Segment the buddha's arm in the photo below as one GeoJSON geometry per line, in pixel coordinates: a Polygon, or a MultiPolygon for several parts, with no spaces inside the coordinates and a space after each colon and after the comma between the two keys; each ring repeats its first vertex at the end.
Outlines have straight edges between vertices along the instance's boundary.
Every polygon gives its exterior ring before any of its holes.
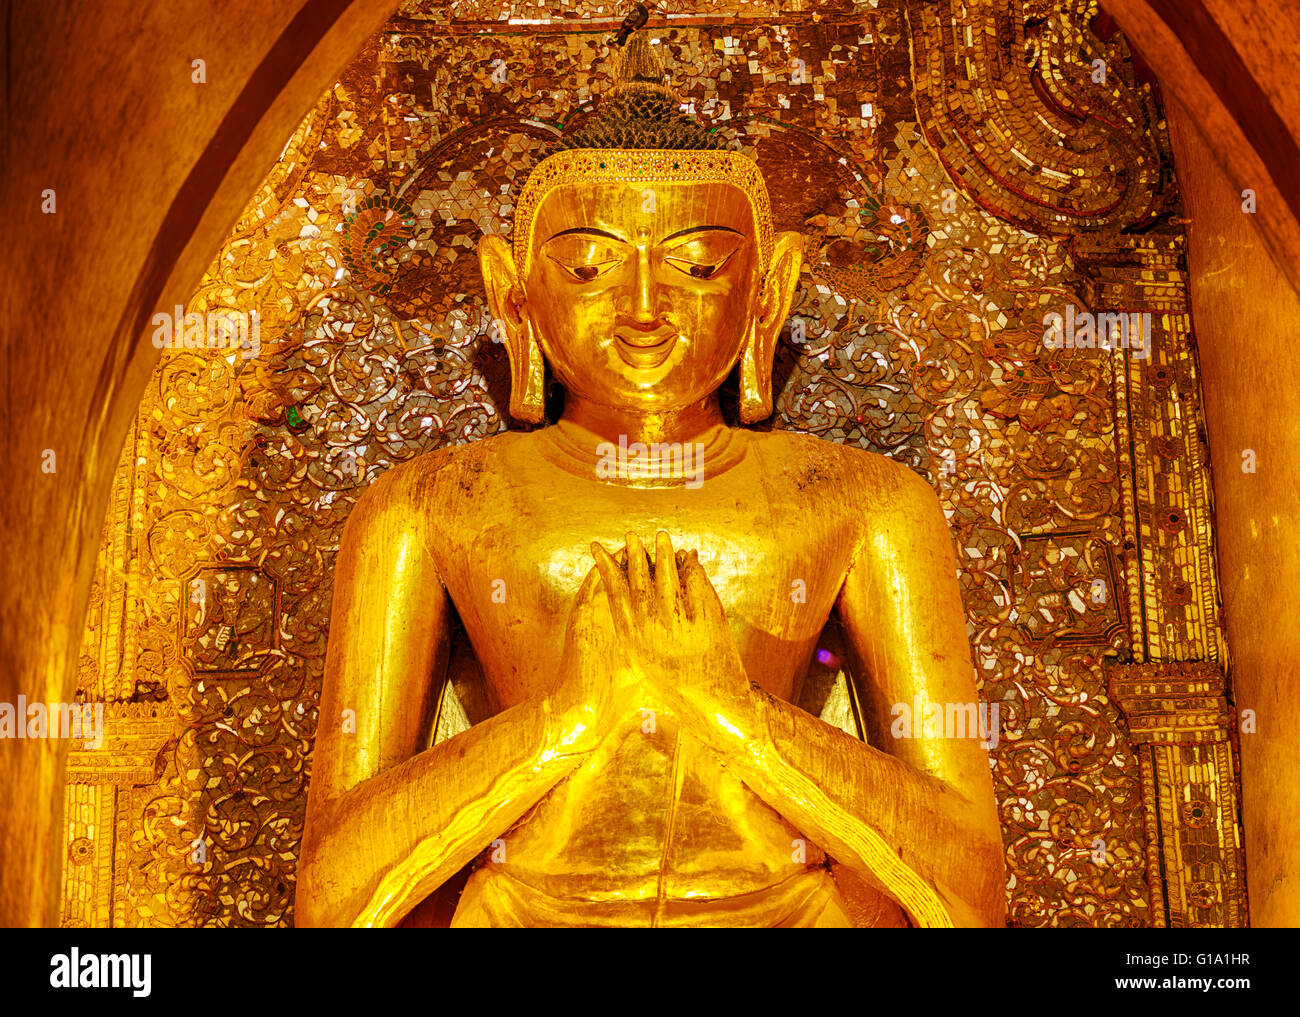
{"type": "Polygon", "coordinates": [[[1003,848],[987,758],[978,737],[893,738],[890,731],[895,703],[913,708],[916,695],[937,705],[978,703],[950,533],[934,492],[910,471],[900,470],[877,488],[882,511],[876,511],[843,587],[837,608],[848,632],[857,688],[869,739],[879,750],[774,697],[760,694],[758,716],[767,729],[738,760],[746,781],[759,796],[838,858],[894,897],[922,924],[946,924],[934,910],[936,894],[953,925],[996,926],[1004,924],[1003,848]]]}
{"type": "Polygon", "coordinates": [[[629,534],[629,567],[625,578],[608,552],[592,547],[615,608],[615,619],[637,665],[690,727],[767,804],[901,904],[922,925],[1000,925],[1003,919],[1003,851],[986,756],[978,737],[896,740],[889,736],[893,704],[913,706],[915,695],[935,704],[977,703],[950,535],[935,494],[910,471],[884,463],[870,483],[871,520],[842,588],[838,609],[848,631],[871,740],[889,751],[876,749],[749,683],[717,597],[694,552],[680,557],[680,585],[668,537],[660,533],[654,582],[641,545],[629,534]]]}
{"type": "Polygon", "coordinates": [[[993,807],[966,798],[953,783],[924,774],[898,759],[877,750],[781,700],[767,698],[762,713],[767,728],[764,748],[739,765],[742,778],[760,797],[839,860],[898,901],[919,925],[980,927],[1003,925],[1002,849],[996,825],[988,821],[993,807]]]}
{"type": "Polygon", "coordinates": [[[365,495],[350,517],[337,562],[331,627],[296,896],[297,925],[392,925],[510,826],[578,763],[577,757],[566,754],[564,718],[550,716],[551,700],[537,698],[513,707],[432,748],[424,748],[433,711],[445,675],[450,608],[401,478],[385,476],[365,495]]]}

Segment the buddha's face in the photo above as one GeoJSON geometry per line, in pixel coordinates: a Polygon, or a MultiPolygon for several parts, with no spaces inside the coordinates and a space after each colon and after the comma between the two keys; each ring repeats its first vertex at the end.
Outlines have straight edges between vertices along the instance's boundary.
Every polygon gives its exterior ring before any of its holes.
{"type": "Polygon", "coordinates": [[[672,410],[700,401],[719,387],[738,358],[753,319],[755,298],[761,283],[752,208],[743,190],[727,183],[660,182],[565,184],[550,192],[537,209],[528,274],[521,282],[534,333],[555,374],[568,391],[595,403],[654,411],[672,410]]]}

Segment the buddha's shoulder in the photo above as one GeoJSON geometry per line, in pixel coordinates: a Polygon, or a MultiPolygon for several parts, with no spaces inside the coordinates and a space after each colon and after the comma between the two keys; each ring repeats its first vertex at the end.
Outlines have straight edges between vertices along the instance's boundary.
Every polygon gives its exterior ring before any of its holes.
{"type": "Polygon", "coordinates": [[[829,441],[807,433],[788,431],[750,432],[752,443],[761,450],[765,462],[772,464],[800,489],[826,494],[836,498],[846,497],[864,511],[881,512],[895,510],[906,512],[929,511],[939,506],[937,494],[926,480],[910,468],[890,458],[855,446],[829,441]]]}
{"type": "Polygon", "coordinates": [[[443,508],[449,497],[464,498],[482,488],[484,479],[494,474],[493,461],[520,436],[512,432],[503,432],[495,436],[429,451],[389,468],[376,478],[358,500],[348,525],[367,526],[390,514],[427,516],[429,512],[443,508]]]}

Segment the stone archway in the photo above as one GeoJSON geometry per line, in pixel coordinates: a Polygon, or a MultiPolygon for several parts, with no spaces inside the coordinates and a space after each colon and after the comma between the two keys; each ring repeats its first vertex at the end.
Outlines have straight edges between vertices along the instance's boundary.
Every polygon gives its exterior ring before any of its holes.
{"type": "MultiPolygon", "coordinates": [[[[284,0],[228,4],[191,0],[145,8],[123,4],[115,14],[69,4],[19,3],[10,16],[11,89],[5,107],[4,205],[6,210],[3,405],[5,498],[0,513],[0,542],[6,549],[0,604],[0,700],[62,702],[70,698],[94,554],[118,450],[158,354],[144,329],[154,308],[184,301],[295,126],[361,42],[375,31],[396,5],[395,0],[284,0]]],[[[64,742],[0,741],[0,924],[54,925],[61,859],[55,857],[64,742]]]]}

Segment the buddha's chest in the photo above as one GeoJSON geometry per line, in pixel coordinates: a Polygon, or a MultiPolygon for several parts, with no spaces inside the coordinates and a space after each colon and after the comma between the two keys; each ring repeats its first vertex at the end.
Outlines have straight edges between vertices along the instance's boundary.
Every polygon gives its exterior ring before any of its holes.
{"type": "Polygon", "coordinates": [[[442,554],[444,580],[481,659],[491,658],[488,677],[507,701],[532,692],[521,683],[542,679],[559,660],[573,599],[594,563],[591,546],[596,541],[615,554],[625,547],[628,533],[634,533],[653,557],[657,532],[666,531],[675,550],[696,551],[727,613],[738,650],[748,663],[761,661],[782,682],[799,667],[829,614],[848,566],[853,543],[849,529],[817,501],[816,494],[794,490],[777,499],[760,486],[744,494],[720,489],[641,489],[592,484],[571,486],[560,484],[535,497],[518,488],[499,493],[490,509],[463,520],[442,554]]]}

